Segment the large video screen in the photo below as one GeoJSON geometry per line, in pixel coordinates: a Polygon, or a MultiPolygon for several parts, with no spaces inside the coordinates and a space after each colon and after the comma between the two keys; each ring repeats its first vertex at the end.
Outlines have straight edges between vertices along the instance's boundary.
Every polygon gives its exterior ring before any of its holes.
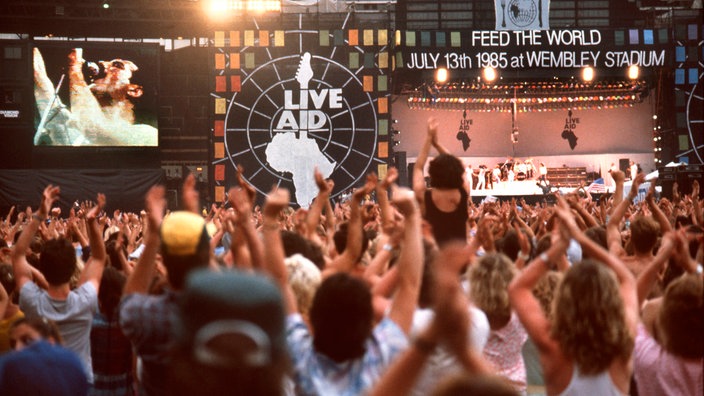
{"type": "Polygon", "coordinates": [[[45,146],[158,147],[157,102],[159,48],[157,44],[86,42],[69,41],[55,42],[44,42],[36,41],[32,53],[34,80],[35,118],[34,146],[45,146]]]}

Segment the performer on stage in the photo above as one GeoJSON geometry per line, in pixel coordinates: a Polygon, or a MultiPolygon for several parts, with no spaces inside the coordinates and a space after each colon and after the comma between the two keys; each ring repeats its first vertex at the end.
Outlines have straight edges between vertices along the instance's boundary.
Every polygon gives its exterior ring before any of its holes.
{"type": "Polygon", "coordinates": [[[631,180],[635,180],[636,177],[638,173],[638,166],[635,162],[631,160],[629,164],[630,164],[629,170],[630,172],[630,176],[631,180]]]}
{"type": "Polygon", "coordinates": [[[479,190],[485,190],[486,188],[486,166],[484,165],[480,165],[479,168],[478,179],[476,189],[479,190]]]}
{"type": "Polygon", "coordinates": [[[547,182],[547,172],[548,174],[547,168],[544,163],[540,162],[539,170],[540,180],[542,182],[547,182]]]}

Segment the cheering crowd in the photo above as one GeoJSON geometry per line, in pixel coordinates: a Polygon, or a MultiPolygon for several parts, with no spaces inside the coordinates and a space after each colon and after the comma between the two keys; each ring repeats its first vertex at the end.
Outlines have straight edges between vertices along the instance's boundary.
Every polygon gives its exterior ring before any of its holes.
{"type": "Polygon", "coordinates": [[[704,336],[704,219],[697,180],[688,195],[673,190],[672,199],[657,198],[653,182],[645,200],[634,202],[645,177],[636,174],[629,192],[624,192],[624,173],[612,171],[616,193],[595,199],[582,189],[555,197],[556,204],[515,201],[472,203],[462,163],[437,142],[437,124],[432,118],[414,170],[412,190],[396,186],[397,170],[391,169],[380,179],[372,173],[346,202],[331,203],[334,184],[315,171],[318,194],[307,209],[291,209],[288,190],[274,188],[259,207],[254,189],[242,179],[228,193],[227,202],[202,213],[192,175],[184,181],[181,210],[168,212],[163,187],[155,186],[147,193],[142,213],[103,212],[108,198],[99,193],[64,215],[55,206],[61,187],[47,185],[36,207],[9,211],[0,230],[0,395],[426,395],[703,395],[704,336]],[[428,165],[429,189],[423,173],[432,148],[438,152],[428,165]]]}

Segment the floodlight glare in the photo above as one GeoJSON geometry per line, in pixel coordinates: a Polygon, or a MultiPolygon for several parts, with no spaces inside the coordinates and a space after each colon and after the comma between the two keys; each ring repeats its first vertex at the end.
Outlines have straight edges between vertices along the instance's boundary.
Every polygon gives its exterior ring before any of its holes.
{"type": "Polygon", "coordinates": [[[438,83],[444,83],[448,80],[449,74],[448,70],[446,68],[442,67],[438,68],[435,74],[435,81],[438,83]]]}
{"type": "Polygon", "coordinates": [[[485,81],[490,82],[494,81],[497,77],[497,73],[495,69],[491,67],[487,67],[483,69],[483,77],[485,81]]]}

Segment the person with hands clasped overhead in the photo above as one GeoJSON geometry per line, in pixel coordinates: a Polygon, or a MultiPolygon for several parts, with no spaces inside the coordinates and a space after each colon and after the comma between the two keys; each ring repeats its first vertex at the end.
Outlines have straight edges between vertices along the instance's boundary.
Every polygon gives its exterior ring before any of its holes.
{"type": "MultiPolygon", "coordinates": [[[[669,283],[662,297],[650,301],[643,310],[643,322],[639,324],[635,340],[634,359],[634,376],[638,394],[642,396],[671,395],[695,395],[704,394],[704,318],[704,290],[701,267],[690,255],[685,233],[681,230],[668,232],[663,238],[657,254],[654,259],[642,272],[637,280],[639,304],[643,302],[657,281],[659,276],[669,262],[683,268],[684,274],[669,283]]],[[[698,239],[700,253],[704,253],[704,236],[698,239]]]]}
{"type": "Polygon", "coordinates": [[[453,355],[461,368],[460,372],[450,371],[439,373],[435,380],[440,383],[434,390],[433,395],[477,394],[488,395],[519,395],[505,380],[493,375],[493,367],[481,357],[481,352],[474,348],[474,343],[467,335],[473,327],[469,307],[469,302],[460,284],[458,274],[468,263],[468,258],[473,255],[468,250],[473,248],[457,243],[449,243],[442,248],[436,256],[433,267],[435,271],[434,276],[433,295],[435,315],[429,325],[417,335],[411,345],[392,365],[375,386],[371,396],[396,395],[408,395],[438,346],[442,346],[444,350],[453,355]]]}
{"type": "Polygon", "coordinates": [[[41,316],[54,321],[58,326],[65,343],[66,348],[78,354],[83,364],[89,382],[93,383],[93,377],[90,348],[90,331],[93,315],[98,307],[98,293],[106,259],[105,247],[97,223],[97,218],[105,204],[105,195],[97,194],[97,204],[90,209],[86,215],[87,225],[91,250],[91,255],[81,273],[76,290],[71,290],[69,282],[76,269],[76,254],[71,242],[63,238],[51,239],[44,243],[39,260],[39,270],[48,283],[48,290],[43,290],[33,281],[32,268],[27,261],[25,253],[36,232],[49,215],[52,206],[59,197],[60,187],[49,185],[44,189],[40,206],[20,236],[12,251],[11,256],[17,287],[20,292],[20,308],[28,318],[41,316]]]}
{"type": "MultiPolygon", "coordinates": [[[[387,315],[376,325],[373,319],[372,297],[367,282],[351,273],[360,255],[360,243],[350,240],[342,255],[349,256],[335,263],[316,293],[310,311],[311,330],[306,325],[298,311],[292,289],[287,280],[287,273],[277,219],[278,213],[288,205],[287,190],[278,189],[271,192],[264,207],[262,233],[268,243],[265,260],[268,271],[282,290],[285,306],[288,312],[286,338],[293,366],[293,377],[297,393],[309,395],[358,395],[369,390],[391,363],[407,345],[407,336],[418,297],[423,256],[420,233],[420,213],[411,191],[399,189],[394,191],[393,202],[405,218],[403,242],[398,264],[398,280],[397,289],[387,315]],[[349,254],[345,250],[354,248],[349,254]]],[[[375,187],[373,183],[367,183],[365,187],[354,193],[352,201],[352,223],[362,196],[375,187]]],[[[350,231],[361,233],[361,225],[351,225],[350,231]]]]}
{"type": "Polygon", "coordinates": [[[464,167],[458,158],[450,154],[448,150],[438,142],[438,122],[431,117],[428,121],[428,132],[415,164],[412,183],[414,193],[420,205],[424,219],[430,223],[436,243],[440,246],[451,240],[457,240],[466,241],[468,212],[467,205],[469,197],[469,192],[464,176],[464,167]],[[429,163],[430,189],[426,189],[424,174],[425,165],[432,145],[440,154],[429,163]]]}
{"type": "Polygon", "coordinates": [[[619,395],[628,394],[632,365],[633,342],[638,318],[638,308],[635,279],[619,258],[610,254],[585,236],[577,225],[567,203],[558,195],[558,205],[555,210],[561,224],[553,230],[561,234],[548,250],[531,261],[525,270],[514,279],[509,288],[510,301],[531,338],[537,346],[544,372],[546,390],[549,395],[619,395]],[[547,319],[532,291],[537,282],[549,270],[549,264],[565,253],[571,238],[575,239],[592,258],[573,265],[565,274],[554,301],[552,322],[547,319]]]}

